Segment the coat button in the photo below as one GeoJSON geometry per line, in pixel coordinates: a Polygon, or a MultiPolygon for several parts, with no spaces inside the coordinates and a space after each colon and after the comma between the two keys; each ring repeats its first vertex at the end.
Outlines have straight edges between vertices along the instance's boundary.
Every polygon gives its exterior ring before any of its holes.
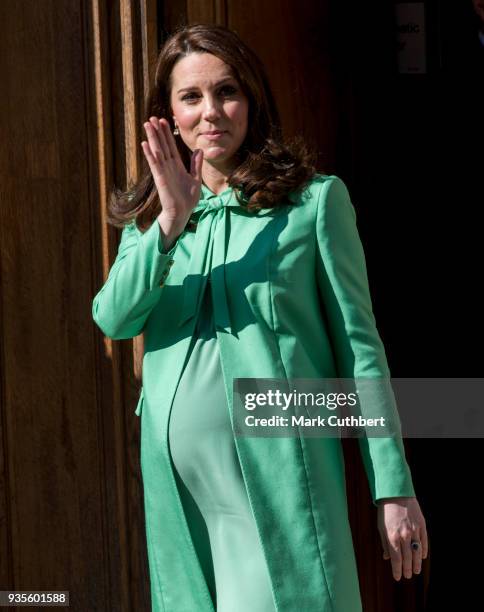
{"type": "Polygon", "coordinates": [[[168,265],[171,266],[173,265],[174,261],[175,260],[171,259],[168,261],[168,265]]]}

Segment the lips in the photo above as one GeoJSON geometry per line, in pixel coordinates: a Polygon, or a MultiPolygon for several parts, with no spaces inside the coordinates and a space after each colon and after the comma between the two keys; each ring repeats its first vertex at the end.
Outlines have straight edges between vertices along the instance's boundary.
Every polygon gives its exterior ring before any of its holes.
{"type": "Polygon", "coordinates": [[[226,131],[215,131],[213,132],[207,132],[202,134],[206,139],[211,141],[220,139],[221,137],[225,135],[226,131]]]}
{"type": "Polygon", "coordinates": [[[215,135],[225,133],[225,131],[221,130],[213,130],[215,131],[210,131],[202,133],[202,135],[215,135]]]}

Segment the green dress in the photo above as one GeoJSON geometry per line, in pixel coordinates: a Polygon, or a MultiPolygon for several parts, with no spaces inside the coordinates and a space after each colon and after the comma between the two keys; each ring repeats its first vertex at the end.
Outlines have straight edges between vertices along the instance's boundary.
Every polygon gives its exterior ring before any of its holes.
{"type": "Polygon", "coordinates": [[[273,612],[275,608],[269,574],[246,489],[234,440],[220,362],[219,348],[212,315],[211,283],[206,281],[198,318],[187,359],[172,405],[169,427],[169,443],[176,481],[196,552],[217,612],[273,612]]]}

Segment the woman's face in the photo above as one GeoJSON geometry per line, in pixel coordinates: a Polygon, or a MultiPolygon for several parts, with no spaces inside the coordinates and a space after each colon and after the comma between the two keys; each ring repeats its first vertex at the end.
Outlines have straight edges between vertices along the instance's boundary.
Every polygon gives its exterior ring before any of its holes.
{"type": "Polygon", "coordinates": [[[170,99],[173,115],[180,132],[180,136],[190,150],[202,149],[204,153],[204,164],[208,163],[225,172],[230,172],[233,168],[236,153],[245,139],[248,126],[248,100],[237,81],[232,75],[231,68],[219,58],[209,53],[192,53],[177,62],[172,71],[172,85],[170,99]],[[223,131],[219,136],[206,134],[214,131],[223,131]]]}

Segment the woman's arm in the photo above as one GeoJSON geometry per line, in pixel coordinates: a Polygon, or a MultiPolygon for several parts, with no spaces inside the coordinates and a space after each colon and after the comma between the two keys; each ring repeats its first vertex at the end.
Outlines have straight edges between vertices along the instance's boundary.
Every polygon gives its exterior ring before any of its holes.
{"type": "Polygon", "coordinates": [[[134,222],[124,227],[118,249],[117,256],[111,268],[106,282],[94,298],[92,306],[92,315],[94,320],[106,336],[116,340],[132,338],[140,334],[150,313],[160,298],[164,282],[174,262],[174,255],[179,242],[178,238],[165,254],[163,247],[163,241],[159,222],[155,219],[151,227],[144,233],[139,233],[134,222]]]}
{"type": "Polygon", "coordinates": [[[203,151],[197,148],[191,156],[189,173],[185,168],[167,120],[152,116],[144,125],[149,140],[141,143],[146,158],[162,205],[160,214],[146,232],[140,235],[134,223],[124,227],[117,256],[105,284],[93,300],[92,313],[94,320],[108,338],[125,339],[135,337],[141,333],[148,317],[160,297],[164,282],[174,261],[173,256],[179,242],[180,228],[185,228],[193,210],[200,198],[202,179],[201,171],[203,160],[203,151]],[[163,248],[166,244],[168,251],[163,248]]]}
{"type": "MultiPolygon", "coordinates": [[[[358,379],[391,379],[383,345],[377,330],[371,302],[365,257],[356,222],[356,213],[344,182],[333,175],[322,184],[319,198],[317,216],[317,280],[329,325],[329,332],[336,359],[339,377],[358,379]]],[[[397,434],[392,437],[367,437],[358,439],[374,505],[379,499],[397,497],[414,497],[415,493],[400,434],[400,424],[391,385],[382,385],[389,388],[383,403],[383,413],[378,416],[387,416],[398,429],[397,434]]],[[[365,417],[365,402],[361,401],[361,414],[365,417]]],[[[374,416],[374,407],[367,406],[368,411],[374,416]]]]}

